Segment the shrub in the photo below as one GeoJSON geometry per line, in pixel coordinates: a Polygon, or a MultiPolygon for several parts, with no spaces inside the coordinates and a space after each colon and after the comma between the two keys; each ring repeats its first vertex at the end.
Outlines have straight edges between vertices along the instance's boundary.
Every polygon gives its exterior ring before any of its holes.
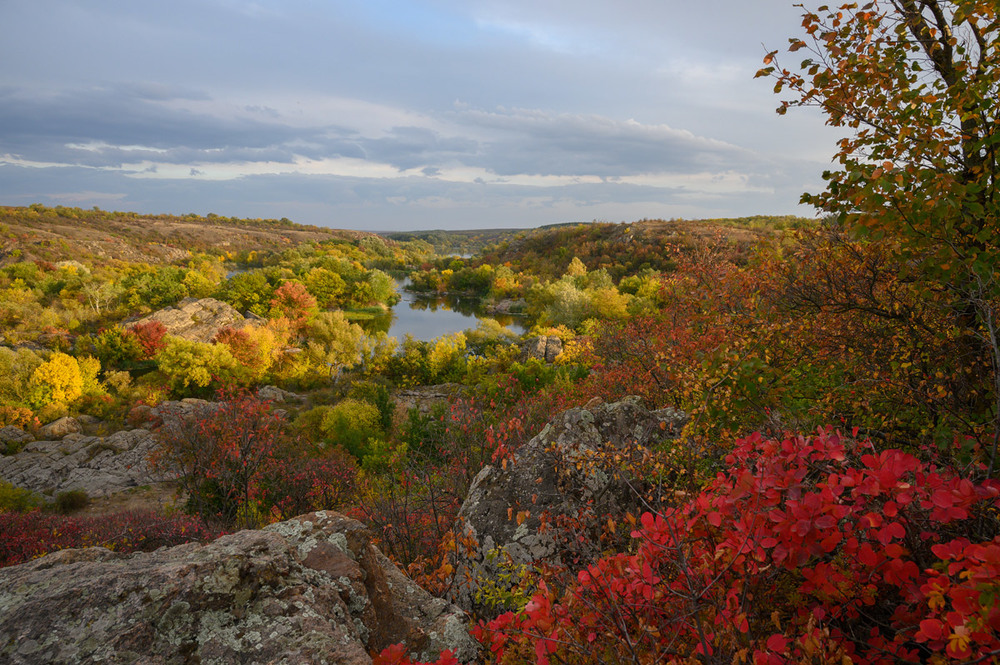
{"type": "Polygon", "coordinates": [[[192,517],[168,515],[150,511],[133,511],[102,516],[85,518],[43,513],[36,510],[23,513],[0,513],[0,531],[6,536],[0,540],[0,567],[20,564],[48,553],[62,549],[99,546],[120,552],[151,551],[160,547],[213,539],[221,535],[220,531],[208,528],[192,517]]]}
{"type": "Polygon", "coordinates": [[[631,531],[635,545],[627,552],[606,556],[557,586],[543,583],[522,612],[506,613],[477,631],[498,659],[534,653],[538,662],[691,662],[689,658],[719,662],[786,663],[851,661],[857,663],[968,661],[980,655],[1000,653],[1000,609],[996,602],[1000,556],[997,516],[1000,480],[975,483],[896,449],[875,453],[869,442],[857,443],[827,430],[813,437],[791,437],[778,441],[755,435],[738,441],[723,470],[703,491],[642,515],[631,531]]]}
{"type": "Polygon", "coordinates": [[[0,513],[13,512],[24,512],[41,507],[44,503],[44,498],[29,490],[23,488],[19,488],[6,481],[0,480],[0,513]]]}
{"type": "Polygon", "coordinates": [[[348,398],[329,408],[324,415],[319,427],[325,440],[333,446],[341,446],[361,461],[369,451],[369,442],[382,436],[382,416],[377,407],[365,401],[348,398]]]}
{"type": "Polygon", "coordinates": [[[90,498],[84,490],[74,490],[64,491],[57,494],[54,504],[54,507],[57,512],[64,515],[78,511],[88,506],[90,502],[90,498]]]}
{"type": "Polygon", "coordinates": [[[287,435],[284,417],[272,411],[270,404],[252,395],[220,393],[218,408],[206,407],[186,417],[181,414],[168,414],[160,431],[162,447],[152,460],[156,468],[181,474],[178,482],[189,498],[187,508],[205,521],[243,528],[254,528],[271,519],[288,517],[313,510],[339,507],[354,495],[356,463],[339,448],[327,449],[318,454],[287,435]]]}
{"type": "Polygon", "coordinates": [[[198,388],[206,388],[215,380],[232,376],[237,366],[237,362],[227,346],[220,344],[216,345],[170,337],[166,344],[156,357],[160,371],[167,376],[170,387],[176,391],[182,391],[190,386],[198,388]]]}
{"type": "Polygon", "coordinates": [[[166,328],[163,323],[157,320],[149,320],[135,325],[131,327],[130,332],[136,339],[142,350],[143,357],[149,359],[156,355],[165,345],[166,328]]]}
{"type": "Polygon", "coordinates": [[[253,513],[240,508],[253,506],[261,498],[262,484],[267,474],[276,465],[284,426],[284,418],[271,412],[270,404],[248,394],[220,394],[218,407],[204,407],[189,415],[180,411],[164,414],[164,423],[159,432],[162,445],[151,461],[157,468],[178,473],[180,486],[189,498],[188,507],[208,522],[214,521],[229,527],[255,528],[259,525],[253,513]]]}

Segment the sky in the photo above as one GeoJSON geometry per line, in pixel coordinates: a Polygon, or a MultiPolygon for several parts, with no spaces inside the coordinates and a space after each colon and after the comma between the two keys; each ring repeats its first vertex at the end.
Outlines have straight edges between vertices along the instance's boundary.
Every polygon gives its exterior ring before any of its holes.
{"type": "Polygon", "coordinates": [[[532,227],[550,223],[795,214],[812,217],[814,210],[798,204],[801,193],[820,191],[838,138],[815,109],[796,109],[780,117],[771,81],[753,78],[765,54],[801,34],[800,13],[789,0],[174,0],[1,0],[0,5],[0,205],[60,205],[143,212],[277,218],[337,228],[391,230],[532,227]]]}

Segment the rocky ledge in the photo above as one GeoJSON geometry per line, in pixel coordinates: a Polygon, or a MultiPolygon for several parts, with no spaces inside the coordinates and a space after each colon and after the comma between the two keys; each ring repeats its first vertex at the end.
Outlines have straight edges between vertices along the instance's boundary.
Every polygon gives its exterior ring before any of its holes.
{"type": "Polygon", "coordinates": [[[0,661],[13,664],[106,662],[125,663],[227,665],[233,663],[352,664],[372,663],[371,655],[394,643],[404,642],[413,656],[426,659],[450,648],[463,663],[475,658],[478,646],[466,631],[467,617],[459,608],[432,596],[408,579],[371,542],[370,534],[362,524],[333,512],[317,512],[256,531],[242,531],[206,544],[192,543],[148,553],[125,555],[99,548],[60,551],[22,565],[0,570],[0,661]]]}
{"type": "Polygon", "coordinates": [[[542,563],[549,565],[577,567],[587,564],[589,555],[599,554],[566,547],[577,538],[568,538],[558,525],[565,518],[576,520],[587,533],[586,543],[600,543],[600,527],[610,518],[641,512],[643,501],[628,470],[628,460],[677,437],[688,417],[677,409],[647,410],[635,396],[612,403],[600,403],[567,410],[557,415],[506,464],[486,466],[475,478],[459,512],[455,530],[468,544],[455,555],[455,576],[450,598],[461,607],[487,617],[496,613],[498,608],[481,602],[482,582],[498,587],[520,569],[542,563]]]}

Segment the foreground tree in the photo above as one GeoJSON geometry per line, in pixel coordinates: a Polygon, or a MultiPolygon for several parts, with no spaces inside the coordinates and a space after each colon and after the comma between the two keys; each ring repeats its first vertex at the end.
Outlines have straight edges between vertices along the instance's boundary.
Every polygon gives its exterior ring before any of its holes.
{"type": "MultiPolygon", "coordinates": [[[[807,52],[797,71],[778,65],[776,50],[768,54],[758,75],[776,78],[775,92],[791,91],[795,98],[781,102],[779,114],[794,106],[819,106],[827,116],[827,124],[851,131],[837,146],[838,169],[823,173],[828,186],[823,193],[803,195],[803,200],[833,215],[838,229],[861,241],[878,241],[894,256],[901,280],[913,284],[921,295],[953,313],[956,328],[976,352],[968,354],[967,373],[981,372],[986,384],[970,401],[981,400],[983,393],[993,392],[992,419],[1000,417],[1000,344],[997,306],[1000,299],[1000,200],[996,189],[1000,140],[1000,24],[996,0],[877,0],[803,12],[806,39],[790,39],[789,52],[807,52]]],[[[997,437],[994,433],[991,458],[995,458],[997,437]]]]}

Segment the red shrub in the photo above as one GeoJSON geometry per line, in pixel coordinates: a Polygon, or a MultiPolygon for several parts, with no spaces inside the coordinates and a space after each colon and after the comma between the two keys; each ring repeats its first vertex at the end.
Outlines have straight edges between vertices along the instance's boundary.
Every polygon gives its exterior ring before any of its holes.
{"type": "Polygon", "coordinates": [[[145,358],[151,358],[163,348],[165,344],[164,338],[167,332],[163,323],[157,320],[151,320],[131,326],[130,333],[135,336],[141,347],[145,358]]]}
{"type": "Polygon", "coordinates": [[[686,503],[643,515],[633,533],[635,552],[606,556],[580,573],[562,592],[544,584],[521,613],[508,613],[478,628],[478,635],[498,658],[533,655],[535,662],[688,662],[688,658],[713,658],[719,662],[785,663],[851,661],[857,663],[924,662],[930,654],[959,661],[1000,655],[1000,608],[994,600],[1000,592],[1000,545],[996,519],[1000,482],[991,479],[977,484],[897,450],[866,453],[865,447],[827,431],[811,438],[795,437],[776,442],[757,435],[741,440],[726,461],[728,469],[686,503]]]}
{"type": "Polygon", "coordinates": [[[134,511],[98,517],[74,517],[45,513],[37,511],[23,513],[0,513],[0,531],[5,535],[0,541],[0,567],[19,564],[60,549],[100,546],[120,552],[151,551],[160,547],[214,539],[222,532],[206,528],[197,518],[178,515],[167,516],[153,511],[134,511]]]}

